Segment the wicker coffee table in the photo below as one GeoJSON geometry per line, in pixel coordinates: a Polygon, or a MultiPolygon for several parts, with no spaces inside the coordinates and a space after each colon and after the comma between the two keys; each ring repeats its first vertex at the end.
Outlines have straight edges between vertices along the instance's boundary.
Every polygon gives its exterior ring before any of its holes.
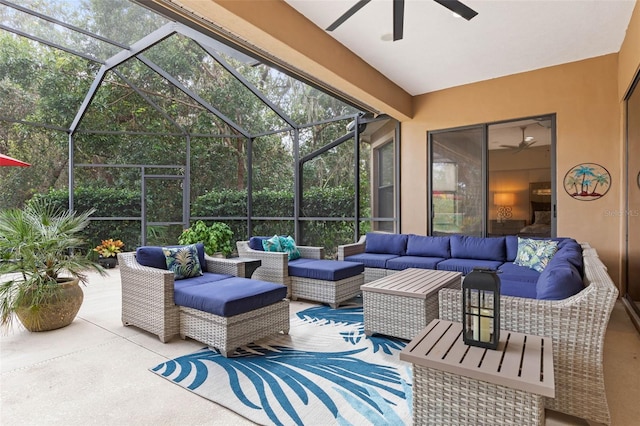
{"type": "Polygon", "coordinates": [[[439,317],[438,306],[438,291],[443,288],[461,288],[461,273],[455,272],[411,268],[387,276],[369,283],[362,285],[364,325],[366,335],[377,333],[410,340],[418,334],[432,320],[439,317]]]}
{"type": "Polygon", "coordinates": [[[555,398],[552,339],[502,330],[497,351],[464,344],[462,337],[462,324],[435,319],[400,352],[400,360],[413,363],[413,424],[545,425],[544,397],[555,398]]]}

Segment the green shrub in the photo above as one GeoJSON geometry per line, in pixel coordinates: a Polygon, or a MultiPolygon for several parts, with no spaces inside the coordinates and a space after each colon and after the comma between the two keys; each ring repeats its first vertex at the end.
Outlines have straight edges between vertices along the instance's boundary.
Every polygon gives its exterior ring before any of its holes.
{"type": "Polygon", "coordinates": [[[212,256],[216,253],[222,253],[225,257],[230,255],[234,251],[233,240],[234,235],[230,227],[224,223],[220,222],[214,222],[207,226],[205,222],[199,220],[189,228],[184,230],[178,239],[179,244],[188,244],[203,243],[205,248],[205,253],[212,256]]]}

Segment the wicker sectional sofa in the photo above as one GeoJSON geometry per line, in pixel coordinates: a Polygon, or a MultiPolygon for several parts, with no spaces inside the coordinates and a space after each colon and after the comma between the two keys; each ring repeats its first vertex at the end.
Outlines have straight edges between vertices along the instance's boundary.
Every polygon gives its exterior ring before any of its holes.
{"type": "MultiPolygon", "coordinates": [[[[563,238],[564,243],[546,268],[571,271],[568,275],[549,269],[547,284],[555,278],[557,287],[562,288],[565,278],[575,279],[576,272],[580,278],[580,288],[565,297],[558,297],[561,293],[546,293],[555,297],[548,298],[524,297],[517,295],[501,295],[501,329],[553,338],[555,386],[555,398],[545,398],[545,407],[597,423],[610,424],[610,416],[604,387],[603,354],[605,333],[613,307],[618,295],[618,291],[596,251],[586,243],[579,244],[579,260],[575,257],[576,241],[563,238]]],[[[462,321],[462,295],[460,289],[442,289],[439,293],[439,315],[441,319],[457,322],[462,321]]],[[[512,285],[516,284],[515,278],[520,274],[522,286],[538,286],[531,279],[541,280],[542,274],[533,274],[510,265],[513,253],[507,254],[507,245],[517,241],[517,237],[503,237],[505,242],[505,261],[500,263],[498,269],[506,265],[505,271],[500,276],[502,282],[511,280],[512,285]]],[[[353,259],[356,255],[366,254],[365,245],[369,234],[357,243],[339,247],[339,258],[353,259]]],[[[364,267],[367,280],[397,272],[393,269],[364,267]]],[[[458,263],[464,266],[465,262],[458,263]]]]}
{"type": "Polygon", "coordinates": [[[138,251],[118,254],[122,287],[122,323],[127,326],[133,325],[158,336],[162,342],[167,342],[178,334],[183,338],[189,337],[218,349],[223,356],[231,356],[237,347],[280,332],[289,333],[289,302],[286,298],[286,287],[274,283],[239,277],[244,275],[244,266],[241,262],[205,256],[203,250],[198,250],[204,272],[202,276],[176,280],[173,272],[166,269],[157,255],[158,247],[140,247],[138,251]],[[149,257],[149,248],[154,255],[149,257]]]}
{"type": "Polygon", "coordinates": [[[569,238],[554,238],[558,243],[558,250],[542,273],[528,267],[514,264],[518,249],[518,237],[514,236],[485,238],[459,235],[436,237],[402,234],[369,233],[357,243],[338,246],[338,259],[364,263],[366,283],[408,268],[418,268],[461,272],[464,276],[477,266],[498,270],[500,274],[502,295],[552,300],[563,299],[579,292],[584,288],[583,281],[584,269],[581,246],[574,240],[569,238]]]}

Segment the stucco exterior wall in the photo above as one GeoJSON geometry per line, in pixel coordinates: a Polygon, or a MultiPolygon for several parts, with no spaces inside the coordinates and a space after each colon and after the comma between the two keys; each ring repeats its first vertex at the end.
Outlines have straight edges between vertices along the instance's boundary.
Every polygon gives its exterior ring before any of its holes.
{"type": "Polygon", "coordinates": [[[622,176],[620,164],[622,146],[620,136],[620,104],[617,94],[617,53],[600,57],[462,86],[414,97],[414,119],[402,123],[401,167],[402,179],[402,231],[423,234],[427,232],[427,131],[516,118],[555,113],[557,122],[556,170],[557,192],[557,224],[558,236],[569,236],[581,241],[587,241],[597,248],[602,260],[613,270],[609,271],[615,280],[619,275],[618,265],[621,218],[610,213],[622,209],[620,181],[622,176]],[[584,162],[599,163],[611,173],[613,183],[607,195],[595,201],[578,201],[570,197],[561,185],[567,171],[574,166],[584,162]]]}

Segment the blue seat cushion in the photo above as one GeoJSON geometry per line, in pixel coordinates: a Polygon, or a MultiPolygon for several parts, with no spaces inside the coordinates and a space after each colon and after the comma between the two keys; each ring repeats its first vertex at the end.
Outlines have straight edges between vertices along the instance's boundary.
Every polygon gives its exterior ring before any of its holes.
{"type": "Polygon", "coordinates": [[[355,276],[364,272],[364,265],[358,262],[326,260],[302,259],[299,259],[289,262],[288,269],[289,275],[303,278],[307,278],[328,281],[337,281],[355,276]]]}
{"type": "MultiPolygon", "coordinates": [[[[157,246],[142,246],[136,249],[136,261],[141,265],[159,269],[167,270],[166,257],[161,247],[157,246]]],[[[207,267],[205,259],[204,243],[197,243],[196,246],[198,254],[198,259],[203,272],[207,272],[207,267]]],[[[165,246],[171,248],[184,247],[180,245],[174,245],[172,246],[165,246]]]]}
{"type": "Polygon", "coordinates": [[[447,271],[460,272],[465,275],[472,271],[476,267],[488,268],[497,270],[501,266],[503,262],[490,260],[470,259],[465,259],[453,258],[451,259],[447,259],[442,261],[437,264],[437,269],[447,271]]]}
{"type": "Polygon", "coordinates": [[[540,275],[540,273],[533,269],[528,267],[524,266],[517,265],[511,262],[506,262],[498,268],[500,272],[499,276],[501,280],[511,280],[528,282],[532,283],[536,283],[540,275]]]}
{"type": "Polygon", "coordinates": [[[188,307],[223,317],[229,317],[244,313],[270,305],[286,298],[287,289],[285,285],[262,281],[236,277],[231,278],[190,286],[176,287],[174,293],[174,301],[176,305],[188,307]]]}
{"type": "Polygon", "coordinates": [[[254,236],[249,239],[249,243],[248,244],[251,249],[260,251],[264,251],[263,244],[263,240],[268,240],[272,237],[264,236],[254,236]]]}
{"type": "Polygon", "coordinates": [[[420,236],[412,234],[408,236],[406,255],[411,256],[437,257],[442,258],[450,258],[450,244],[449,237],[420,236]]]}
{"type": "Polygon", "coordinates": [[[565,299],[578,293],[584,289],[584,284],[580,275],[575,267],[568,263],[556,265],[552,267],[547,266],[542,272],[538,280],[536,288],[536,298],[546,300],[560,300],[565,299]]]}
{"type": "Polygon", "coordinates": [[[370,253],[361,253],[351,256],[345,257],[345,261],[356,262],[362,263],[365,267],[370,268],[379,268],[383,269],[386,268],[386,262],[390,259],[397,257],[399,255],[392,254],[370,253]]]}
{"type": "Polygon", "coordinates": [[[365,253],[393,254],[398,255],[405,255],[407,246],[408,234],[396,234],[374,233],[367,233],[365,243],[365,253]]]}
{"type": "Polygon", "coordinates": [[[537,295],[536,287],[536,282],[525,281],[516,279],[512,277],[503,277],[499,275],[501,281],[500,290],[501,295],[520,297],[526,298],[535,299],[537,295]]]}
{"type": "Polygon", "coordinates": [[[400,256],[395,258],[388,260],[386,264],[386,269],[397,270],[402,270],[410,268],[433,269],[435,270],[437,264],[446,259],[442,257],[434,257],[412,256],[400,256]]]}
{"type": "Polygon", "coordinates": [[[450,237],[451,253],[451,258],[490,260],[504,262],[506,259],[506,249],[504,237],[494,237],[488,238],[469,236],[453,235],[450,237]]]}
{"type": "Polygon", "coordinates": [[[199,285],[211,283],[234,277],[233,275],[225,274],[220,274],[207,272],[200,276],[175,281],[174,286],[174,290],[180,288],[184,288],[199,285]]]}

